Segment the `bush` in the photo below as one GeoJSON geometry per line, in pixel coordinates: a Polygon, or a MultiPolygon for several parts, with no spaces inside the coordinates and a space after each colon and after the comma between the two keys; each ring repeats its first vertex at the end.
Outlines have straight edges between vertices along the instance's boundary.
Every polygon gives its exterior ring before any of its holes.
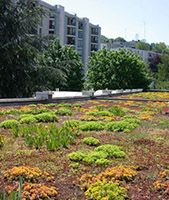
{"type": "Polygon", "coordinates": [[[55,112],[56,115],[65,116],[71,116],[72,115],[72,111],[68,109],[60,109],[56,111],[55,112]]]}
{"type": "Polygon", "coordinates": [[[47,112],[49,113],[44,113],[36,115],[35,118],[38,122],[53,122],[58,121],[58,119],[54,113],[53,113],[47,112]]]}
{"type": "Polygon", "coordinates": [[[108,157],[123,158],[125,157],[125,152],[121,150],[122,149],[118,146],[109,144],[104,144],[106,145],[102,145],[96,148],[95,147],[95,151],[99,152],[103,152],[107,154],[108,156],[108,157]]]}
{"type": "Polygon", "coordinates": [[[38,122],[35,117],[31,116],[26,116],[28,117],[23,117],[20,119],[20,123],[23,124],[33,124],[37,122],[38,122]]]}
{"type": "Polygon", "coordinates": [[[93,137],[87,137],[83,139],[83,143],[84,143],[91,146],[96,146],[100,144],[100,141],[97,139],[93,137]]]}
{"type": "Polygon", "coordinates": [[[104,200],[102,199],[111,200],[125,200],[127,197],[127,192],[125,188],[120,186],[116,183],[109,183],[98,181],[97,183],[91,184],[85,193],[86,197],[92,200],[104,200]]]}
{"type": "Polygon", "coordinates": [[[80,127],[79,125],[80,130],[85,131],[97,131],[104,130],[105,124],[100,122],[84,122],[80,123],[80,127]]]}
{"type": "Polygon", "coordinates": [[[12,127],[17,127],[21,124],[16,120],[12,119],[10,120],[6,120],[0,123],[0,127],[7,129],[14,128],[12,127]]]}

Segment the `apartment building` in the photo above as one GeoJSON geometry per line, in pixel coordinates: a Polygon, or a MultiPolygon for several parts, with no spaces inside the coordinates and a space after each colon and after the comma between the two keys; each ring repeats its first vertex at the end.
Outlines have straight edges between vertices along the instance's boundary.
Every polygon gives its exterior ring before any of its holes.
{"type": "MultiPolygon", "coordinates": [[[[41,23],[38,27],[38,31],[37,29],[38,34],[45,36],[46,35],[54,35],[58,36],[61,45],[72,45],[78,52],[82,58],[82,59],[84,63],[87,67],[88,59],[92,51],[96,51],[100,49],[100,47],[101,29],[99,25],[95,25],[90,23],[88,18],[80,18],[75,14],[70,13],[66,12],[64,7],[59,5],[57,5],[53,6],[43,1],[39,0],[38,0],[38,4],[44,9],[46,10],[46,14],[42,19],[41,23]]],[[[85,71],[87,70],[85,67],[85,71]]]]}

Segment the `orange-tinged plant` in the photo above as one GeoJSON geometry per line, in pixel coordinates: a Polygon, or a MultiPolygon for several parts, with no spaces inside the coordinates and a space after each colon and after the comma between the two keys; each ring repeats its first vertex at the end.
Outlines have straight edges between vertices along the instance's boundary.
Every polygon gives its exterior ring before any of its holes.
{"type": "MultiPolygon", "coordinates": [[[[58,193],[56,187],[50,186],[48,186],[44,184],[27,183],[25,182],[22,187],[22,200],[43,200],[50,199],[56,197],[58,193]]],[[[5,188],[9,195],[12,192],[18,192],[18,184],[13,185],[15,186],[8,186],[5,188]]]]}
{"type": "Polygon", "coordinates": [[[164,193],[165,193],[169,194],[169,170],[163,170],[165,171],[161,171],[159,174],[159,177],[155,183],[154,182],[154,186],[157,190],[164,191],[164,193]]]}
{"type": "Polygon", "coordinates": [[[19,167],[13,167],[12,169],[6,170],[3,174],[4,178],[8,180],[19,180],[17,179],[21,176],[23,180],[36,181],[39,179],[45,179],[49,181],[54,179],[54,177],[49,174],[49,173],[41,171],[38,167],[31,167],[25,166],[21,166],[19,167]]]}
{"type": "Polygon", "coordinates": [[[95,176],[93,176],[89,174],[85,174],[80,178],[80,182],[82,186],[83,189],[87,189],[89,186],[89,185],[94,183],[98,181],[107,182],[114,182],[119,183],[124,181],[127,182],[132,180],[137,174],[138,173],[133,166],[127,166],[119,165],[121,166],[117,166],[110,168],[109,168],[95,176]]]}

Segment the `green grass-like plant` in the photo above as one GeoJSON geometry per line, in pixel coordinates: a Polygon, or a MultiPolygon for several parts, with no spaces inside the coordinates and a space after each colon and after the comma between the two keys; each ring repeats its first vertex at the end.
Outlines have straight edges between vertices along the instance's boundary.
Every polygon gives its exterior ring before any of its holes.
{"type": "Polygon", "coordinates": [[[118,107],[119,106],[115,106],[110,108],[109,107],[108,111],[115,116],[121,116],[121,117],[125,115],[125,113],[124,108],[118,107]]]}
{"type": "Polygon", "coordinates": [[[0,150],[4,145],[4,139],[0,134],[0,150]]]}
{"type": "Polygon", "coordinates": [[[93,137],[86,137],[83,139],[83,143],[84,143],[90,146],[96,146],[100,144],[100,141],[97,139],[93,137]]]}
{"type": "Polygon", "coordinates": [[[105,110],[101,111],[89,112],[85,113],[88,115],[95,116],[112,116],[114,115],[110,112],[105,110]]]}

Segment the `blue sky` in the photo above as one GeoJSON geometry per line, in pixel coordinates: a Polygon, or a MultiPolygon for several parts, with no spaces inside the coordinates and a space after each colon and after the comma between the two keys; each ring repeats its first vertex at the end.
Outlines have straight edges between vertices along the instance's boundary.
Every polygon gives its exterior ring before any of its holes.
{"type": "Polygon", "coordinates": [[[43,0],[53,5],[63,5],[66,11],[70,12],[75,13],[80,17],[88,17],[92,23],[101,25],[102,30],[102,34],[110,38],[122,37],[128,40],[139,38],[140,39],[144,39],[144,35],[147,42],[164,42],[169,44],[169,0],[43,0]],[[136,33],[138,35],[136,38],[136,33]]]}

